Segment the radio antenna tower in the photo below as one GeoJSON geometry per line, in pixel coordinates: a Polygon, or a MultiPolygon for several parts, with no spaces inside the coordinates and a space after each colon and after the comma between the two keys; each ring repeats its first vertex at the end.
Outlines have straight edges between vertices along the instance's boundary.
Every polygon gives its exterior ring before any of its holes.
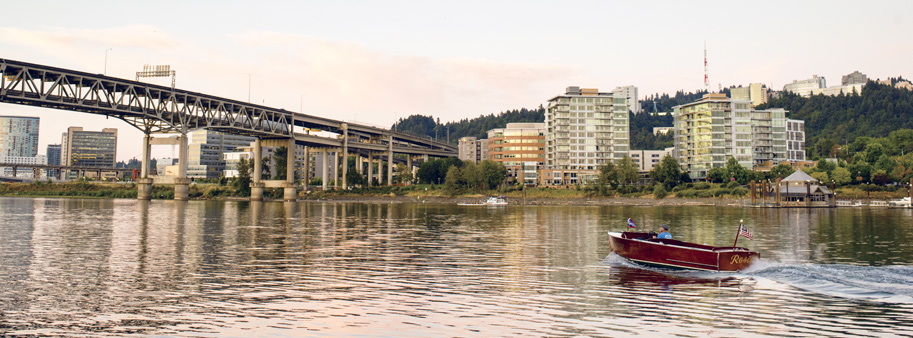
{"type": "Polygon", "coordinates": [[[704,81],[705,89],[709,94],[709,84],[708,69],[707,54],[706,43],[706,39],[704,42],[704,73],[705,71],[704,77],[704,81]]]}

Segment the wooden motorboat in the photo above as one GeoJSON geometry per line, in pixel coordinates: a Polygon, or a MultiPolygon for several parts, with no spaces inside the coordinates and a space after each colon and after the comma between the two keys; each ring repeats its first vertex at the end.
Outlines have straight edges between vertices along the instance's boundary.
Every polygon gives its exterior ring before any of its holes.
{"type": "Polygon", "coordinates": [[[674,239],[655,239],[652,234],[640,232],[609,232],[609,238],[611,250],[619,255],[637,263],[654,266],[711,271],[739,271],[743,270],[760,258],[760,254],[741,247],[717,247],[686,242],[674,239]]]}

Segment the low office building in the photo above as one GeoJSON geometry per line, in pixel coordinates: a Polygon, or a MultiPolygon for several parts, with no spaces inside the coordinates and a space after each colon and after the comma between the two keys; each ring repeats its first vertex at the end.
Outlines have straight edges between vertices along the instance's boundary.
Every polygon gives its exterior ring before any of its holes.
{"type": "Polygon", "coordinates": [[[38,151],[39,121],[39,117],[8,116],[0,116],[0,156],[27,157],[33,157],[37,155],[38,151]]]}
{"type": "Polygon", "coordinates": [[[13,156],[0,156],[0,163],[9,164],[15,164],[24,165],[24,167],[12,168],[14,167],[0,167],[0,175],[8,177],[27,178],[37,178],[43,176],[47,177],[47,171],[43,169],[38,169],[27,167],[29,165],[48,165],[48,159],[44,154],[31,157],[13,156]]]}
{"type": "Polygon", "coordinates": [[[467,137],[469,136],[459,138],[458,153],[458,159],[465,161],[469,161],[477,163],[488,158],[488,139],[478,139],[475,137],[467,137]]]}
{"type": "Polygon", "coordinates": [[[670,147],[663,150],[631,150],[629,154],[631,159],[637,166],[640,172],[649,172],[660,163],[665,156],[672,155],[674,147],[670,147]]]}
{"type": "Polygon", "coordinates": [[[528,167],[530,162],[534,162],[539,169],[545,166],[545,123],[508,123],[505,128],[497,128],[488,131],[488,159],[501,163],[508,169],[509,175],[520,180],[526,180],[523,176],[524,166],[528,167]]]}

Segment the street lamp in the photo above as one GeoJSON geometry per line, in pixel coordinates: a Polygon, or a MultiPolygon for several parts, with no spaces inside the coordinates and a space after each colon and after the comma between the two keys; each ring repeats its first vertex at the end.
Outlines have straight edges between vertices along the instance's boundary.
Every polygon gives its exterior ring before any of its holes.
{"type": "Polygon", "coordinates": [[[249,79],[248,84],[248,103],[252,102],[251,101],[251,95],[250,97],[251,89],[251,73],[247,73],[249,79]]]}
{"type": "Polygon", "coordinates": [[[107,48],[105,51],[105,58],[104,71],[103,75],[107,76],[106,75],[107,61],[108,55],[108,51],[113,50],[113,48],[107,48]]]}

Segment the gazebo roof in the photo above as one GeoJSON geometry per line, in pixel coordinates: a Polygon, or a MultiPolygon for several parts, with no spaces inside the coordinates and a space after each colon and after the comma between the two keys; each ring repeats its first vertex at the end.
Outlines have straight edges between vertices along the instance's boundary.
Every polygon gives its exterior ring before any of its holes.
{"type": "Polygon", "coordinates": [[[801,170],[796,170],[794,173],[781,180],[781,182],[812,182],[816,183],[819,181],[805,173],[801,170]]]}

